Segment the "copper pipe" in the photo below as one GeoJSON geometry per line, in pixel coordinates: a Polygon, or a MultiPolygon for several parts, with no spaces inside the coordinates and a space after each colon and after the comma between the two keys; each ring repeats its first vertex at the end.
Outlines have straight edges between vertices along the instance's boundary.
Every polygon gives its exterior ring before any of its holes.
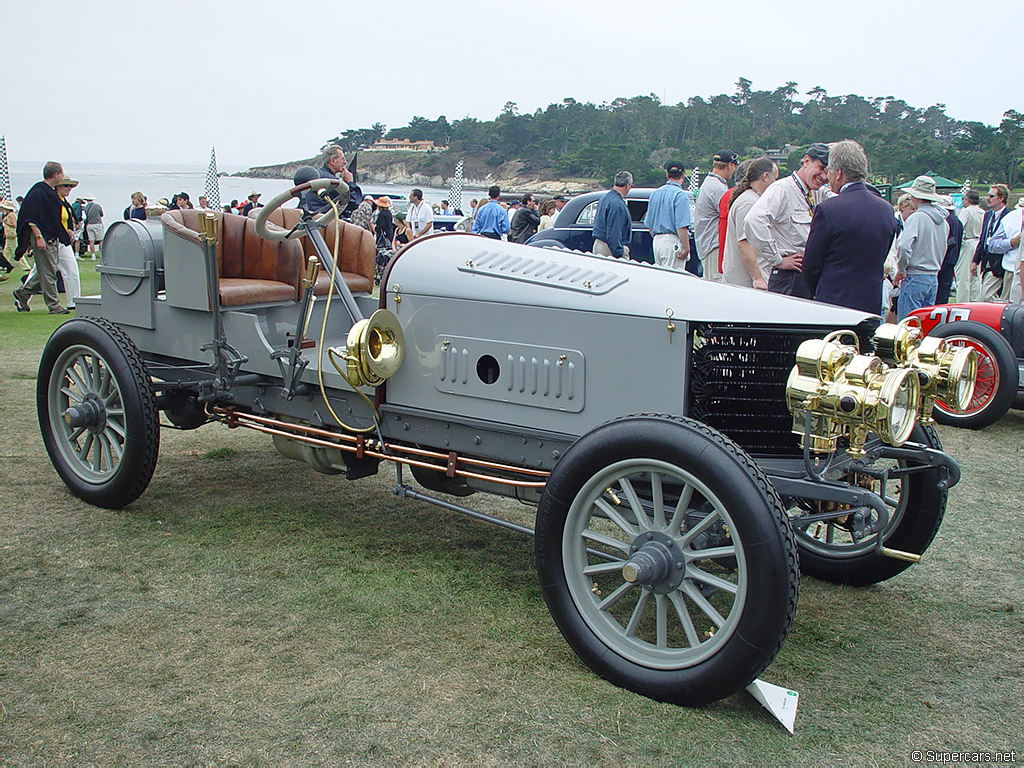
{"type": "MultiPolygon", "coordinates": [[[[218,406],[210,406],[206,409],[210,415],[226,423],[230,428],[243,427],[267,434],[280,436],[313,445],[356,453],[359,449],[359,439],[354,436],[329,431],[303,424],[294,424],[218,406]],[[331,439],[320,439],[312,435],[320,435],[331,439]]],[[[514,479],[471,472],[456,468],[459,463],[471,464],[495,469],[512,474],[548,477],[548,472],[498,463],[459,457],[453,475],[521,488],[543,488],[547,482],[514,479]]],[[[416,466],[447,474],[449,455],[402,445],[393,445],[385,443],[382,450],[404,453],[443,460],[445,464],[441,466],[367,448],[363,451],[363,455],[411,466],[416,466]]]]}

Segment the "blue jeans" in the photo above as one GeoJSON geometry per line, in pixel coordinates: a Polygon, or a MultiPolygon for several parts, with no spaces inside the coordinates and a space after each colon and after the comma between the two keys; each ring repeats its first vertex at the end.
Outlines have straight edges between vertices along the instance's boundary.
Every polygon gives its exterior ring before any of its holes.
{"type": "Polygon", "coordinates": [[[920,308],[933,305],[935,301],[938,283],[937,275],[917,274],[908,274],[902,284],[897,304],[897,318],[900,322],[913,311],[920,308]]]}

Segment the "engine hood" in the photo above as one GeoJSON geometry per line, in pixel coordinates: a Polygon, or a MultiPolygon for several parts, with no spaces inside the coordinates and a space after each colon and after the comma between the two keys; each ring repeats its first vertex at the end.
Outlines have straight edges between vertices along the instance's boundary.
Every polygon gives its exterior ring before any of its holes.
{"type": "Polygon", "coordinates": [[[392,263],[382,289],[382,306],[391,301],[396,293],[521,305],[664,319],[669,311],[674,319],[691,322],[814,325],[852,328],[872,315],[841,307],[707,281],[686,273],[663,267],[590,254],[533,247],[489,239],[463,233],[431,235],[406,247],[392,263]]]}

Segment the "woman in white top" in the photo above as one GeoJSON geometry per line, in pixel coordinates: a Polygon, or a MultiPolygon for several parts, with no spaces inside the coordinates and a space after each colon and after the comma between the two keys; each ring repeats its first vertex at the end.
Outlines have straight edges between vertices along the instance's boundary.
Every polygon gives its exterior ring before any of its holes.
{"type": "Polygon", "coordinates": [[[747,240],[744,226],[747,215],[764,190],[778,179],[779,170],[777,165],[766,156],[751,162],[732,195],[729,205],[723,266],[723,279],[728,284],[767,290],[767,282],[770,269],[766,261],[760,260],[747,240]]]}
{"type": "Polygon", "coordinates": [[[540,223],[538,227],[538,231],[542,231],[553,226],[558,214],[557,207],[554,200],[553,199],[545,201],[539,208],[540,215],[540,223]]]}

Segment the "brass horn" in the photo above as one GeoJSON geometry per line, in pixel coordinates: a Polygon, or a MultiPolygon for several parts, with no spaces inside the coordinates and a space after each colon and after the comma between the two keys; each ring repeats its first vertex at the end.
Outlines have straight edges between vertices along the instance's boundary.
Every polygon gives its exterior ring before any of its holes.
{"type": "Polygon", "coordinates": [[[404,336],[397,317],[389,310],[379,309],[367,320],[363,320],[353,325],[349,332],[346,343],[347,377],[353,385],[378,386],[398,371],[404,356],[404,336]]]}

